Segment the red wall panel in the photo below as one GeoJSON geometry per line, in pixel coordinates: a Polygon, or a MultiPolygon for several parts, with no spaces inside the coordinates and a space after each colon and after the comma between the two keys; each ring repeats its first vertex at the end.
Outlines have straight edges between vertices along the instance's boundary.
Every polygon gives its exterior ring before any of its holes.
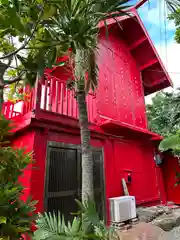
{"type": "MultiPolygon", "coordinates": [[[[156,168],[153,158],[153,150],[150,145],[148,147],[140,145],[140,143],[133,141],[122,141],[110,138],[105,140],[95,139],[92,136],[91,145],[97,147],[102,147],[104,150],[104,163],[105,183],[105,187],[107,208],[107,212],[109,215],[109,198],[123,195],[122,182],[121,183],[122,178],[126,177],[126,170],[130,170],[132,175],[132,183],[128,185],[129,193],[136,196],[137,203],[141,204],[158,202],[160,198],[160,193],[159,195],[160,187],[157,177],[156,168]]],[[[32,151],[33,143],[30,139],[34,139],[34,154],[36,162],[32,171],[26,175],[26,179],[25,183],[28,183],[28,189],[25,196],[30,195],[39,201],[37,205],[37,211],[43,211],[44,205],[44,193],[46,158],[47,141],[51,141],[75,144],[80,144],[80,137],[76,135],[47,131],[47,132],[37,128],[35,135],[31,133],[25,134],[24,139],[28,140],[29,147],[32,151]],[[29,139],[26,137],[29,136],[29,139]]],[[[16,143],[19,147],[18,139],[16,143]]]]}
{"type": "Polygon", "coordinates": [[[176,177],[176,172],[180,172],[180,168],[178,164],[178,159],[173,157],[174,156],[168,155],[166,155],[164,160],[163,163],[163,175],[165,190],[167,195],[167,199],[168,201],[172,201],[176,204],[180,204],[180,185],[175,186],[177,180],[176,177]]]}
{"type": "Polygon", "coordinates": [[[46,160],[45,162],[46,156],[46,151],[48,134],[44,131],[39,128],[40,129],[36,129],[35,138],[34,151],[35,163],[31,178],[32,187],[31,190],[31,195],[34,199],[38,200],[38,202],[36,206],[37,210],[37,212],[41,212],[45,209],[43,209],[44,205],[44,198],[45,178],[45,166],[46,160]]]}
{"type": "Polygon", "coordinates": [[[123,122],[143,128],[147,128],[146,115],[143,87],[142,85],[140,73],[135,61],[131,55],[126,45],[117,34],[111,31],[107,39],[107,37],[103,31],[100,36],[98,64],[100,70],[99,77],[99,86],[97,92],[96,105],[97,103],[97,110],[100,115],[122,122],[123,122]]]}
{"type": "MultiPolygon", "coordinates": [[[[33,131],[24,131],[24,132],[20,134],[14,139],[12,143],[12,147],[17,148],[24,148],[28,154],[29,151],[30,152],[32,152],[34,147],[34,140],[35,132],[33,131]]],[[[21,176],[19,180],[20,180],[25,188],[24,193],[22,197],[23,200],[26,200],[31,194],[31,186],[32,168],[32,164],[31,164],[27,167],[28,168],[24,170],[24,174],[21,176]]]]}
{"type": "Polygon", "coordinates": [[[116,188],[116,196],[123,195],[123,190],[121,182],[121,179],[126,177],[127,169],[131,173],[132,179],[132,183],[128,184],[128,188],[131,195],[135,195],[137,203],[143,203],[157,201],[159,198],[159,188],[156,175],[156,167],[153,158],[152,149],[140,145],[134,142],[130,142],[114,141],[114,152],[116,175],[116,180],[117,184],[112,185],[116,188]]]}
{"type": "MultiPolygon", "coordinates": [[[[44,198],[45,182],[46,162],[46,157],[47,145],[48,141],[50,141],[74,144],[80,144],[80,137],[78,136],[69,134],[52,132],[44,132],[43,130],[37,129],[36,132],[35,137],[34,154],[36,162],[35,163],[31,178],[31,185],[32,183],[31,193],[30,193],[33,198],[38,200],[37,207],[37,211],[41,213],[44,209],[44,198]]],[[[92,146],[97,147],[102,147],[103,145],[101,141],[95,139],[91,139],[91,142],[92,146]]]]}

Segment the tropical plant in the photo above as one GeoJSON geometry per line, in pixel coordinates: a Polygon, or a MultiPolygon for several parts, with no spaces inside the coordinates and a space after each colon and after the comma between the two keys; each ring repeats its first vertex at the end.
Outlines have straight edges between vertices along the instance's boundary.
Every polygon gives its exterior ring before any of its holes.
{"type": "Polygon", "coordinates": [[[172,12],[176,11],[180,6],[180,0],[165,0],[165,1],[167,5],[171,11],[172,12]]]}
{"type": "Polygon", "coordinates": [[[179,157],[180,157],[180,131],[179,129],[176,133],[167,137],[162,140],[159,146],[159,150],[163,152],[170,150],[172,150],[174,155],[174,156],[179,157]]]}
{"type": "Polygon", "coordinates": [[[172,20],[174,20],[175,25],[176,29],[175,34],[175,39],[177,43],[180,43],[180,7],[179,7],[169,15],[169,19],[172,20]]]}
{"type": "Polygon", "coordinates": [[[113,240],[119,239],[113,228],[109,227],[108,229],[102,220],[101,222],[96,211],[95,203],[89,198],[82,203],[78,201],[77,202],[79,206],[80,210],[78,216],[74,217],[72,223],[65,223],[64,217],[58,211],[58,214],[52,213],[48,213],[40,214],[36,221],[36,225],[37,229],[34,234],[34,240],[44,240],[48,239],[53,240],[58,240],[62,239],[64,240],[68,239],[69,240],[98,239],[104,240],[115,239],[113,240]]]}
{"type": "MultiPolygon", "coordinates": [[[[163,139],[159,145],[159,150],[163,152],[170,151],[171,151],[173,155],[177,158],[179,167],[180,167],[180,130],[179,130],[174,134],[169,136],[163,139]]],[[[175,186],[180,185],[180,172],[178,171],[176,171],[175,174],[176,177],[176,181],[175,186]]]]}
{"type": "Polygon", "coordinates": [[[152,98],[152,102],[151,104],[147,104],[147,112],[149,127],[152,131],[156,132],[166,137],[170,135],[175,134],[180,128],[180,93],[179,89],[176,90],[170,93],[166,92],[160,92],[156,94],[154,98],[152,98]]]}
{"type": "Polygon", "coordinates": [[[34,214],[35,206],[36,202],[29,199],[26,201],[21,200],[24,188],[18,180],[21,175],[23,174],[23,170],[32,162],[32,158],[31,154],[25,154],[23,149],[14,149],[8,146],[10,144],[9,139],[11,134],[10,133],[11,128],[10,121],[6,120],[3,116],[0,116],[0,239],[7,240],[11,240],[20,239],[24,233],[31,233],[31,225],[34,218],[34,214]]]}

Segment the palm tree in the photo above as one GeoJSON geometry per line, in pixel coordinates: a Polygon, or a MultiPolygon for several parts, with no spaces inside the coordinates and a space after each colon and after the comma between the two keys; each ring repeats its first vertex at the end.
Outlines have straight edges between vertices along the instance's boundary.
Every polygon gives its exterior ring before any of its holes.
{"type": "Polygon", "coordinates": [[[58,14],[51,16],[52,25],[47,26],[47,29],[53,37],[54,42],[56,37],[61,44],[64,43],[63,48],[67,51],[70,47],[72,51],[68,52],[69,59],[68,63],[72,71],[72,80],[74,83],[79,112],[79,120],[81,137],[82,155],[82,201],[86,200],[88,196],[93,200],[93,165],[91,148],[90,143],[90,136],[86,100],[86,95],[90,89],[94,90],[97,86],[98,82],[98,69],[96,59],[98,52],[98,36],[99,32],[98,23],[102,21],[106,22],[107,18],[112,18],[116,19],[116,17],[121,16],[125,14],[124,10],[127,9],[129,0],[60,0],[58,4],[58,14]],[[52,32],[52,27],[57,30],[56,32],[52,32]]]}

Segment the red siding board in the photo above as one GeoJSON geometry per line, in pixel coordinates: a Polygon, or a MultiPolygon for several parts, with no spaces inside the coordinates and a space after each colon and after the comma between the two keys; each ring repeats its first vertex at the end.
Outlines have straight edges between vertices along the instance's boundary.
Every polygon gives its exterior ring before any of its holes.
{"type": "Polygon", "coordinates": [[[46,152],[47,140],[48,136],[46,132],[42,131],[41,129],[37,129],[35,135],[34,153],[35,161],[34,168],[32,173],[31,182],[32,185],[31,190],[31,195],[33,198],[34,199],[38,200],[38,202],[36,206],[37,210],[37,212],[42,212],[44,209],[44,191],[45,185],[44,187],[45,179],[45,172],[46,156],[46,152]]]}
{"type": "Polygon", "coordinates": [[[130,54],[124,42],[120,38],[117,34],[113,32],[107,39],[104,32],[102,32],[100,38],[100,55],[98,59],[99,67],[100,71],[99,78],[99,85],[96,102],[97,103],[100,115],[122,122],[123,122],[143,128],[147,128],[146,121],[146,117],[143,88],[140,75],[140,72],[133,57],[130,54]]]}
{"type": "MultiPolygon", "coordinates": [[[[99,39],[99,54],[97,58],[99,69],[99,84],[95,98],[92,94],[88,94],[87,98],[89,119],[90,123],[97,123],[98,115],[100,115],[120,122],[147,129],[145,108],[143,87],[139,69],[134,58],[131,55],[125,43],[118,34],[120,32],[111,29],[109,36],[107,38],[105,30],[102,30],[99,39]]],[[[77,103],[74,97],[74,92],[66,88],[66,82],[69,77],[65,69],[61,68],[62,69],[56,68],[53,73],[53,76],[49,74],[47,69],[47,75],[48,81],[42,81],[37,84],[35,91],[36,94],[38,94],[36,104],[36,116],[40,115],[43,110],[50,112],[76,118],[78,117],[77,103]]],[[[5,116],[9,117],[14,116],[14,109],[9,109],[5,116]]],[[[23,109],[23,114],[27,113],[27,108],[23,109]]],[[[28,107],[29,112],[33,107],[28,107]]],[[[14,108],[13,103],[9,107],[14,108]]],[[[4,108],[6,112],[8,105],[4,108]]],[[[27,102],[23,105],[26,106],[27,102]]]]}
{"type": "MultiPolygon", "coordinates": [[[[121,180],[127,176],[127,170],[130,170],[132,175],[132,183],[128,185],[129,193],[135,196],[138,204],[154,204],[161,200],[164,195],[159,193],[161,190],[163,184],[159,181],[162,180],[161,171],[158,172],[153,159],[153,149],[147,139],[142,146],[140,140],[129,140],[123,141],[115,138],[104,136],[104,140],[100,140],[96,135],[95,139],[92,132],[91,145],[97,147],[102,147],[104,151],[104,164],[105,184],[106,202],[108,218],[109,220],[109,203],[108,198],[124,195],[123,192],[121,180]]],[[[47,142],[50,141],[76,144],[80,144],[80,136],[61,132],[57,132],[49,130],[46,128],[38,128],[42,125],[37,125],[36,129],[33,131],[27,128],[13,143],[17,147],[26,145],[28,151],[34,151],[35,164],[33,169],[31,168],[25,171],[25,177],[23,182],[27,188],[25,192],[24,199],[30,195],[39,201],[37,205],[37,211],[44,211],[44,191],[46,159],[46,154],[47,142]]],[[[51,129],[54,123],[50,123],[48,128],[51,129]]]]}
{"type": "Polygon", "coordinates": [[[180,168],[178,164],[178,160],[179,159],[175,158],[169,154],[164,156],[166,157],[165,158],[163,164],[163,176],[165,189],[167,196],[167,200],[169,201],[173,201],[174,203],[179,205],[180,203],[180,185],[175,186],[177,180],[176,177],[176,172],[180,172],[180,168]]]}
{"type": "Polygon", "coordinates": [[[125,178],[127,170],[131,172],[132,178],[132,183],[128,184],[128,188],[131,195],[135,195],[136,197],[137,203],[149,201],[153,201],[153,199],[159,199],[158,190],[158,184],[156,176],[156,167],[154,163],[153,156],[151,148],[147,149],[134,142],[125,142],[115,141],[114,146],[115,165],[117,178],[117,182],[116,187],[117,189],[116,194],[123,195],[123,191],[121,183],[121,178],[125,178]],[[148,189],[152,189],[149,192],[148,189]]]}
{"type": "MultiPolygon", "coordinates": [[[[34,147],[34,138],[35,132],[33,131],[24,131],[24,132],[18,135],[12,142],[12,147],[17,148],[24,148],[27,153],[32,152],[34,147]]],[[[32,168],[32,164],[31,164],[24,170],[24,174],[20,177],[20,181],[25,188],[24,193],[22,197],[23,200],[26,200],[31,194],[31,186],[32,168]]]]}

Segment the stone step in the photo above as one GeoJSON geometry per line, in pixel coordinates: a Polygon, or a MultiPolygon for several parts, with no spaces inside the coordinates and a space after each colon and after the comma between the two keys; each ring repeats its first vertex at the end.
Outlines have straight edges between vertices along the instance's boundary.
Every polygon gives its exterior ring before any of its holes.
{"type": "Polygon", "coordinates": [[[165,231],[170,231],[174,228],[180,226],[180,208],[178,207],[160,206],[156,206],[154,207],[138,208],[137,211],[138,217],[140,222],[146,222],[146,223],[150,222],[154,225],[158,226],[159,227],[165,231]]]}

